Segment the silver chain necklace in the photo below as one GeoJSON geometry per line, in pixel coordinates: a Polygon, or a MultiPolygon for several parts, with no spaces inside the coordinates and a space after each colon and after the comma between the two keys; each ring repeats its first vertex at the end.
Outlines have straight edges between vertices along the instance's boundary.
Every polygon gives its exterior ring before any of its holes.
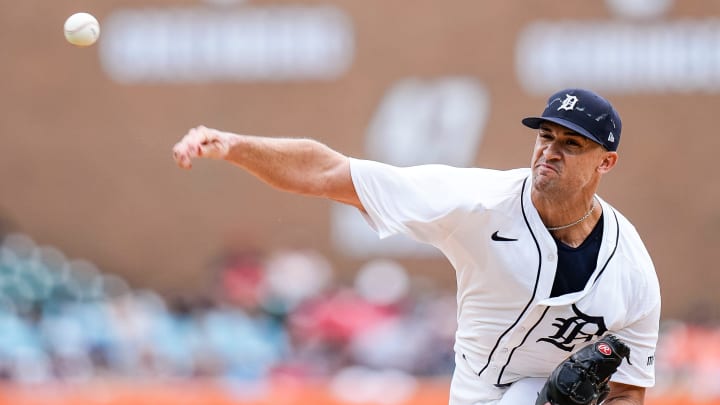
{"type": "Polygon", "coordinates": [[[569,224],[564,225],[555,227],[545,227],[550,231],[555,231],[565,229],[576,225],[579,224],[587,219],[591,214],[594,210],[596,205],[595,198],[593,195],[592,205],[588,212],[584,214],[581,218],[569,224]]]}

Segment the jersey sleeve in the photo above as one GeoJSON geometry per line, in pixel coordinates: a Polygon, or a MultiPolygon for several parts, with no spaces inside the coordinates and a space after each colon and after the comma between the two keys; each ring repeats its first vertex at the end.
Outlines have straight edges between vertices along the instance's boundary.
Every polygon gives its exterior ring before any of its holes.
{"type": "Polygon", "coordinates": [[[624,361],[610,380],[614,382],[643,387],[652,387],[655,383],[655,353],[659,332],[659,324],[661,308],[659,286],[656,284],[646,287],[644,294],[638,294],[635,298],[642,302],[645,309],[640,311],[639,317],[623,329],[614,333],[630,347],[630,362],[624,361]]]}
{"type": "Polygon", "coordinates": [[[630,362],[623,362],[611,379],[614,382],[643,387],[652,387],[655,383],[655,352],[658,340],[661,309],[661,296],[659,283],[651,257],[635,228],[622,215],[618,214],[621,239],[618,255],[623,258],[626,264],[622,270],[628,277],[624,282],[629,288],[624,293],[625,299],[629,303],[625,327],[613,332],[627,343],[630,348],[630,362]]]}
{"type": "Polygon", "coordinates": [[[402,168],[374,161],[351,159],[351,173],[353,184],[365,211],[365,218],[382,239],[395,234],[404,234],[422,242],[431,243],[442,240],[454,230],[468,211],[468,194],[472,185],[467,175],[468,171],[481,171],[487,169],[466,169],[440,165],[425,165],[402,168]]]}

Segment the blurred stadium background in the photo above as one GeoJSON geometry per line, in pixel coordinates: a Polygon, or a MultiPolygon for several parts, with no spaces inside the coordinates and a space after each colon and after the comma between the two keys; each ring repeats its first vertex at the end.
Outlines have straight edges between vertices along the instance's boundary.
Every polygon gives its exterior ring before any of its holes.
{"type": "Polygon", "coordinates": [[[713,132],[720,104],[720,2],[706,0],[504,1],[347,1],[135,0],[75,1],[0,1],[1,88],[0,119],[0,404],[40,404],[446,404],[455,321],[454,273],[436,251],[399,238],[379,243],[357,213],[335,204],[280,193],[219,162],[201,162],[190,172],[181,171],[171,162],[170,147],[191,127],[201,124],[242,133],[313,137],[349,155],[404,165],[434,162],[505,169],[528,165],[532,143],[519,118],[540,112],[548,93],[565,86],[587,86],[607,95],[621,112],[624,123],[620,165],[606,180],[601,193],[634,221],[655,260],[664,298],[661,338],[657,354],[657,386],[649,392],[649,404],[720,404],[720,342],[717,249],[720,244],[720,204],[716,158],[720,138],[713,132]],[[81,10],[98,17],[103,32],[97,45],[82,50],[66,43],[61,32],[64,19],[81,10]]]}

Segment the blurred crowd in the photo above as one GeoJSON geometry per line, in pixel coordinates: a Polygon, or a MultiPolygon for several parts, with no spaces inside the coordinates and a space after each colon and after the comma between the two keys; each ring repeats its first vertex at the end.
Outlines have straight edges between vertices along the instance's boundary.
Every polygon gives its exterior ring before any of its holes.
{"type": "Polygon", "coordinates": [[[678,394],[704,400],[713,399],[720,399],[720,333],[720,324],[714,319],[702,319],[704,320],[678,321],[666,320],[662,322],[661,334],[656,352],[656,373],[657,381],[654,393],[678,394]]]}
{"type": "Polygon", "coordinates": [[[55,247],[39,246],[25,234],[10,234],[3,239],[0,251],[0,379],[21,383],[42,383],[50,380],[79,381],[101,378],[184,378],[207,377],[259,383],[273,377],[320,379],[350,377],[365,371],[407,381],[419,376],[449,376],[453,366],[452,344],[455,325],[455,296],[437,290],[431,283],[409,277],[401,265],[387,260],[372,261],[360,268],[351,286],[338,283],[328,260],[315,251],[278,251],[265,256],[253,252],[234,254],[224,260],[218,273],[217,288],[207,298],[165,298],[154,292],[133,288],[117,275],[105,274],[86,260],[69,260],[55,247]]]}
{"type": "MultiPolygon", "coordinates": [[[[352,283],[339,283],[328,260],[316,251],[293,250],[278,251],[265,255],[256,252],[236,253],[224,259],[219,267],[215,291],[203,298],[166,298],[152,291],[133,288],[119,276],[105,273],[88,261],[67,259],[56,247],[38,246],[27,234],[7,234],[0,245],[0,380],[26,384],[60,381],[82,382],[100,378],[127,379],[183,379],[204,377],[257,384],[276,378],[332,380],[341,391],[343,384],[357,384],[361,377],[372,375],[392,384],[396,393],[423,377],[449,378],[453,368],[453,337],[455,326],[455,294],[436,287],[430,281],[410,276],[400,264],[389,260],[372,260],[358,269],[352,283]]],[[[665,320],[656,357],[658,392],[684,392],[707,397],[720,397],[720,327],[709,322],[677,322],[665,320]]]]}

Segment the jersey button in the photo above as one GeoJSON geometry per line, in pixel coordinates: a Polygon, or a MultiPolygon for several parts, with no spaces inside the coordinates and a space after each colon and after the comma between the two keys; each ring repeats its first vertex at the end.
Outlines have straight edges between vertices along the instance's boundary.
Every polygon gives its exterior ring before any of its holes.
{"type": "Polygon", "coordinates": [[[507,353],[509,349],[506,347],[502,349],[503,354],[504,353],[507,353]]]}
{"type": "Polygon", "coordinates": [[[548,261],[552,262],[555,261],[556,257],[555,254],[550,253],[547,257],[548,261]]]}

